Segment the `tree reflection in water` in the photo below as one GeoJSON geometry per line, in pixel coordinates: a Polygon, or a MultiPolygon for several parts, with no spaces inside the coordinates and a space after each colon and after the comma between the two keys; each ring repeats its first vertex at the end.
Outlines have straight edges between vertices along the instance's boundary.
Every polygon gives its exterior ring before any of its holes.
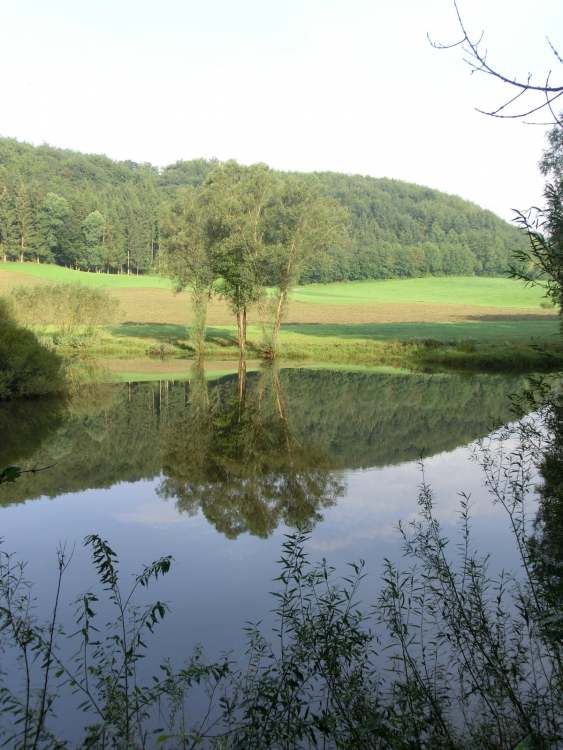
{"type": "MultiPolygon", "coordinates": [[[[281,441],[297,466],[306,448],[311,461],[318,456],[320,468],[341,471],[395,465],[452,450],[487,435],[494,426],[513,419],[506,394],[519,392],[525,385],[523,378],[489,375],[462,376],[442,374],[361,372],[310,368],[281,369],[277,382],[267,383],[271,375],[243,371],[240,380],[229,374],[209,382],[209,392],[203,376],[193,375],[191,387],[185,382],[134,382],[81,387],[61,401],[37,400],[0,405],[0,465],[16,464],[25,469],[50,466],[50,471],[23,475],[17,483],[0,487],[0,506],[46,496],[53,497],[143,480],[161,482],[161,459],[171,452],[169,426],[192,414],[194,425],[187,430],[189,442],[178,441],[178,453],[183,463],[188,448],[193,454],[191,460],[196,463],[197,451],[206,460],[210,413],[226,422],[229,415],[226,402],[238,399],[238,409],[231,416],[233,430],[251,419],[263,383],[262,420],[268,413],[278,424],[277,452],[281,441]],[[291,438],[287,442],[282,427],[291,438]],[[164,435],[169,445],[164,449],[164,435]]],[[[129,491],[122,487],[114,491],[118,497],[129,491]]],[[[217,451],[218,434],[213,440],[217,451]]]]}
{"type": "Polygon", "coordinates": [[[334,472],[330,471],[328,458],[315,444],[298,437],[287,411],[278,369],[275,365],[265,365],[256,380],[249,386],[246,379],[246,364],[241,360],[237,382],[229,382],[209,393],[203,363],[194,363],[190,385],[190,400],[186,413],[166,426],[161,439],[162,470],[165,476],[159,488],[161,497],[176,499],[178,510],[192,514],[202,511],[207,520],[228,537],[234,538],[245,531],[266,538],[282,521],[291,526],[310,526],[322,518],[321,510],[333,504],[343,492],[343,486],[334,472]]]}

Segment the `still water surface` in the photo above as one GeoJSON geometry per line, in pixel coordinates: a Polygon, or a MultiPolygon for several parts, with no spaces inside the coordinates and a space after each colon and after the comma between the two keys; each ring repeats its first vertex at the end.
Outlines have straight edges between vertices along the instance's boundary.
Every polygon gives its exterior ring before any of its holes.
{"type": "MultiPolygon", "coordinates": [[[[165,553],[175,558],[173,571],[160,582],[155,596],[170,603],[173,614],[160,628],[160,637],[151,647],[151,657],[186,656],[200,642],[209,656],[244,647],[243,623],[268,618],[274,578],[283,535],[298,523],[312,527],[308,550],[313,559],[325,557],[343,573],[347,562],[365,558],[369,575],[363,590],[364,601],[374,601],[383,558],[399,559],[401,552],[396,523],[416,515],[421,456],[446,533],[452,533],[457,523],[459,491],[472,493],[474,533],[481,549],[493,552],[495,566],[515,566],[516,560],[505,518],[483,489],[480,467],[471,460],[472,444],[510,416],[507,396],[522,387],[523,381],[513,377],[373,373],[302,369],[266,370],[248,375],[244,384],[231,375],[209,383],[200,369],[193,372],[189,383],[155,382],[100,386],[82,389],[63,403],[56,401],[9,405],[0,410],[0,466],[51,467],[0,488],[0,527],[5,547],[29,562],[28,574],[41,594],[38,607],[47,607],[55,582],[55,551],[58,541],[77,546],[67,575],[63,597],[66,602],[93,585],[92,568],[80,540],[93,531],[107,538],[118,552],[124,577],[165,553]]],[[[71,618],[70,607],[62,619],[71,618]]]]}

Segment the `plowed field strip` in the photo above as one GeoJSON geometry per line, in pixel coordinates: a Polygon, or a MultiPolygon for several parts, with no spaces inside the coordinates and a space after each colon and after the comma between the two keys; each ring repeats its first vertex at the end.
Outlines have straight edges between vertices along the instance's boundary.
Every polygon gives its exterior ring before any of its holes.
{"type": "MultiPolygon", "coordinates": [[[[330,305],[317,302],[313,304],[295,301],[290,301],[286,323],[345,323],[440,322],[481,321],[500,316],[504,319],[513,319],[518,317],[535,318],[553,318],[553,312],[539,309],[526,309],[428,303],[379,303],[330,305]]],[[[116,289],[110,291],[121,303],[121,322],[189,324],[191,320],[191,313],[189,295],[185,293],[174,295],[169,290],[153,289],[116,289]]],[[[213,300],[209,307],[208,321],[210,325],[233,325],[233,316],[226,302],[222,300],[213,300]]],[[[250,324],[259,321],[257,311],[252,310],[249,317],[250,324]]]]}

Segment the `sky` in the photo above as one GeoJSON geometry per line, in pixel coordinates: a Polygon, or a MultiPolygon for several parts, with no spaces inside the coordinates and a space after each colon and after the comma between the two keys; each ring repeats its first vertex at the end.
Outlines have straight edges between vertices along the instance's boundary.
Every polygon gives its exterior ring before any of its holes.
{"type": "MultiPolygon", "coordinates": [[[[279,170],[332,171],[401,179],[455,193],[510,219],[514,208],[524,209],[541,202],[543,179],[537,167],[544,146],[547,128],[514,120],[497,120],[478,113],[475,108],[495,108],[510,94],[506,87],[480,74],[471,75],[460,49],[435,50],[426,35],[440,42],[454,42],[459,34],[452,0],[125,0],[5,0],[0,3],[0,134],[35,144],[41,143],[163,166],[181,159],[203,158],[235,159],[244,164],[264,162],[279,170]]],[[[563,51],[563,1],[556,0],[458,0],[467,27],[478,35],[484,30],[490,62],[509,74],[524,77],[530,72],[542,83],[548,71],[561,84],[563,69],[550,51],[545,37],[563,51]]]]}

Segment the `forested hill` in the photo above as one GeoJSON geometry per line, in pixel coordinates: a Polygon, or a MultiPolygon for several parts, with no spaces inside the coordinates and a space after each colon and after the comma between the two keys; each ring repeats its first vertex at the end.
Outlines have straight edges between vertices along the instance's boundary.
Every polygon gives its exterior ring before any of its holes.
{"type": "MultiPolygon", "coordinates": [[[[0,139],[0,255],[7,259],[52,262],[84,269],[142,273],[159,268],[159,217],[164,206],[181,186],[199,186],[216,163],[202,159],[177,163],[160,170],[149,164],[116,162],[104,156],[91,155],[45,146],[36,147],[10,139],[0,139]]],[[[329,256],[317,262],[303,274],[302,282],[444,274],[504,274],[509,266],[512,251],[526,240],[516,229],[492,213],[462,199],[435,190],[395,180],[317,172],[308,177],[317,181],[323,192],[344,204],[350,214],[350,240],[345,246],[332,248],[329,256]]]]}

